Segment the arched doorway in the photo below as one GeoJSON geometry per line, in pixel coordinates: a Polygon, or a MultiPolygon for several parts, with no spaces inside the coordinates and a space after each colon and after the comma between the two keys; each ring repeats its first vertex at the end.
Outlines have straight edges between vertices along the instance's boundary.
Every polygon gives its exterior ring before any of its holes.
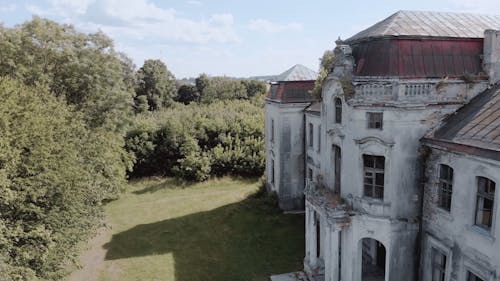
{"type": "Polygon", "coordinates": [[[362,254],[362,281],[385,281],[386,256],[386,250],[384,245],[380,242],[374,239],[370,238],[365,238],[361,240],[362,254]]]}

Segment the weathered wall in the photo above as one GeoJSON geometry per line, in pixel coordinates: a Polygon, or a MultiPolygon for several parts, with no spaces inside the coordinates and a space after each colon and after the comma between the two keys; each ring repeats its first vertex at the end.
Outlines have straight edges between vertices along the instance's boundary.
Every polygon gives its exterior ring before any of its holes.
{"type": "Polygon", "coordinates": [[[423,225],[424,240],[421,261],[422,281],[431,281],[430,269],[431,265],[431,249],[435,248],[447,255],[448,263],[447,280],[454,280],[461,281],[466,279],[466,270],[471,270],[485,280],[492,281],[500,281],[500,243],[497,239],[500,232],[500,220],[499,207],[500,197],[497,186],[500,182],[500,163],[493,161],[473,156],[460,154],[442,150],[436,147],[432,150],[426,165],[426,181],[424,190],[423,225]],[[477,189],[477,176],[483,176],[495,181],[497,188],[495,193],[494,206],[493,226],[490,232],[474,225],[477,189]],[[439,164],[444,164],[453,168],[453,188],[451,208],[450,212],[438,207],[437,202],[438,196],[439,164]]]}
{"type": "Polygon", "coordinates": [[[321,120],[320,116],[313,113],[307,113],[306,111],[305,118],[305,162],[306,168],[304,176],[308,178],[308,169],[311,169],[313,173],[313,179],[315,180],[317,176],[320,172],[321,158],[320,160],[321,150],[320,146],[321,142],[317,140],[321,137],[320,131],[321,120]],[[310,138],[309,135],[310,133],[309,124],[313,124],[313,141],[312,146],[309,142],[310,138]]]}
{"type": "Polygon", "coordinates": [[[500,81],[500,31],[496,30],[485,30],[484,47],[484,51],[483,66],[488,74],[490,79],[490,83],[493,84],[500,81]]]}
{"type": "Polygon", "coordinates": [[[303,197],[304,181],[304,108],[309,104],[300,103],[286,104],[266,102],[265,110],[266,112],[266,130],[270,130],[271,119],[274,119],[275,133],[275,141],[271,142],[269,136],[266,137],[266,150],[267,154],[266,159],[266,170],[268,177],[268,185],[270,190],[277,192],[280,206],[283,210],[304,209],[303,197]],[[274,184],[270,183],[271,158],[275,161],[275,179],[274,184]]]}

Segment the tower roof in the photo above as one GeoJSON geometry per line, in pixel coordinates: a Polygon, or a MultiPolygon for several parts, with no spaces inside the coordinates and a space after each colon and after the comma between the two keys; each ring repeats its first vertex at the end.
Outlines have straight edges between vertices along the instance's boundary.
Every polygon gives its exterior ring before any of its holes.
{"type": "Polygon", "coordinates": [[[389,17],[358,33],[346,40],[347,44],[370,38],[385,37],[411,36],[426,37],[470,38],[483,38],[485,29],[500,29],[500,15],[488,15],[464,13],[436,12],[420,11],[398,11],[389,17]]]}
{"type": "Polygon", "coordinates": [[[299,81],[312,80],[316,80],[318,76],[318,73],[300,64],[297,64],[292,67],[279,75],[276,77],[275,81],[299,81]]]}

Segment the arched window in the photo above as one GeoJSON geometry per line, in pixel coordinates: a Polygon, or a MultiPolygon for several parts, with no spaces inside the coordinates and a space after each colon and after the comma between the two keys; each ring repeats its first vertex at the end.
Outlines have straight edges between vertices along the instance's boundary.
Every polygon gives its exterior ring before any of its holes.
{"type": "Polygon", "coordinates": [[[335,98],[334,102],[335,104],[335,123],[340,124],[342,123],[342,102],[340,98],[335,98]]]}

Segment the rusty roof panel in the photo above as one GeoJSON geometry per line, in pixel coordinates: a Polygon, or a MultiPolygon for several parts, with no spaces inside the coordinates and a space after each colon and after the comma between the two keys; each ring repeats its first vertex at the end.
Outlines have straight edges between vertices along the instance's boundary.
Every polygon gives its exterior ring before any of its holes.
{"type": "Polygon", "coordinates": [[[308,81],[283,81],[271,84],[270,89],[267,94],[267,99],[278,102],[283,103],[298,103],[311,102],[315,100],[311,95],[310,92],[314,87],[315,80],[310,80],[308,81]]]}
{"type": "Polygon", "coordinates": [[[424,37],[473,38],[483,38],[485,29],[500,29],[500,15],[486,15],[462,13],[455,13],[416,11],[399,11],[394,14],[370,27],[358,33],[346,40],[348,44],[371,38],[382,37],[417,36],[424,37]]]}
{"type": "Polygon", "coordinates": [[[489,150],[491,155],[500,153],[500,84],[496,84],[493,88],[481,93],[460,109],[457,112],[446,119],[441,127],[435,131],[429,139],[439,141],[443,141],[449,143],[454,143],[489,150]]]}
{"type": "Polygon", "coordinates": [[[460,77],[466,74],[479,75],[482,71],[481,62],[480,58],[483,50],[483,43],[482,39],[463,39],[447,40],[443,39],[427,40],[401,39],[376,39],[368,41],[360,42],[352,45],[356,65],[355,76],[391,76],[405,78],[441,78],[446,76],[451,77],[460,77]]]}

